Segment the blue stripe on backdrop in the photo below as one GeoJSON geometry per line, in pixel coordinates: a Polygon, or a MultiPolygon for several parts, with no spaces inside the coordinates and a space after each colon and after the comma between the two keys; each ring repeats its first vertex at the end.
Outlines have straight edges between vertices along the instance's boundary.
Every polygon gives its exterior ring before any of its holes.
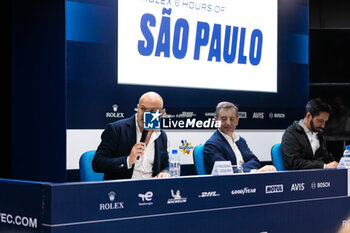
{"type": "Polygon", "coordinates": [[[110,20],[116,12],[113,12],[113,8],[101,5],[92,4],[79,2],[66,1],[66,40],[71,41],[76,41],[94,43],[108,43],[116,38],[109,35],[109,32],[115,30],[113,27],[114,23],[110,21],[110,20]]]}

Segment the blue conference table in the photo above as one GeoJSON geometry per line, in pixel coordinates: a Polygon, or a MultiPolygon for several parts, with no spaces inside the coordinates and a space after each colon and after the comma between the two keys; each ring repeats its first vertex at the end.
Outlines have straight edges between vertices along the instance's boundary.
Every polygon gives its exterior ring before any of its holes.
{"type": "Polygon", "coordinates": [[[30,232],[73,233],[81,232],[88,233],[125,233],[141,232],[145,233],[162,232],[180,233],[189,232],[208,232],[271,233],[336,232],[341,225],[345,223],[350,214],[350,170],[342,169],[329,169],[325,170],[311,170],[219,176],[194,176],[175,178],[136,180],[124,180],[97,182],[67,183],[48,183],[0,179],[0,232],[30,232]]]}

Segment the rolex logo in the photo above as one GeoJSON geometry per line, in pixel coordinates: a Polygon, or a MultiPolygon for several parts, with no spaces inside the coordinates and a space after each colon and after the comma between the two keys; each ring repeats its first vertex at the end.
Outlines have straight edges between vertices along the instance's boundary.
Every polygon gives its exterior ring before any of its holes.
{"type": "Polygon", "coordinates": [[[112,191],[108,193],[109,199],[112,203],[115,199],[116,193],[112,191]]]}
{"type": "Polygon", "coordinates": [[[116,104],[115,103],[112,107],[114,112],[117,112],[118,108],[118,105],[116,104]]]}

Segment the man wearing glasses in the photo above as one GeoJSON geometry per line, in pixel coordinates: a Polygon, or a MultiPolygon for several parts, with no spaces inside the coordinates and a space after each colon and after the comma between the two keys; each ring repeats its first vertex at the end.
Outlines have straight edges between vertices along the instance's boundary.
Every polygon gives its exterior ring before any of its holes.
{"type": "Polygon", "coordinates": [[[167,136],[165,132],[161,130],[148,130],[144,142],[140,142],[143,130],[143,112],[160,112],[162,116],[164,113],[162,96],[154,92],[147,92],[140,97],[137,107],[137,113],[129,118],[108,124],[101,136],[101,142],[97,149],[92,165],[95,172],[104,172],[104,180],[121,179],[140,179],[156,177],[169,177],[168,168],[167,136]]]}

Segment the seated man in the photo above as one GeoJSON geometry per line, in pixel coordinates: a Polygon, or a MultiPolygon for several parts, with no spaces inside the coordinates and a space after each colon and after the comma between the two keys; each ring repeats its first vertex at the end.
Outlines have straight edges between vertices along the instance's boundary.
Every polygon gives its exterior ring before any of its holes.
{"type": "Polygon", "coordinates": [[[306,105],[304,118],[299,121],[295,121],[292,125],[287,128],[282,138],[281,148],[285,167],[290,170],[301,169],[333,168],[336,168],[338,164],[327,151],[326,147],[326,143],[323,136],[323,130],[331,112],[330,106],[319,99],[312,99],[306,105]]]}
{"type": "Polygon", "coordinates": [[[101,172],[105,173],[104,180],[133,178],[134,179],[157,177],[169,177],[168,168],[167,136],[165,132],[161,130],[148,131],[145,142],[140,142],[141,137],[143,130],[143,112],[148,111],[158,111],[164,113],[163,106],[163,101],[160,95],[154,92],[148,92],[142,95],[137,106],[137,113],[129,118],[108,124],[101,137],[102,141],[98,147],[92,163],[94,172],[101,172]]]}
{"type": "Polygon", "coordinates": [[[214,117],[216,121],[221,121],[221,126],[207,141],[204,146],[204,160],[207,174],[211,174],[215,161],[231,161],[232,165],[236,165],[238,164],[242,165],[244,172],[249,172],[254,171],[261,172],[276,171],[275,166],[268,165],[261,168],[261,165],[258,159],[249,148],[245,140],[245,139],[234,133],[239,120],[238,115],[238,108],[233,104],[229,102],[221,102],[216,106],[216,111],[214,117]]]}

